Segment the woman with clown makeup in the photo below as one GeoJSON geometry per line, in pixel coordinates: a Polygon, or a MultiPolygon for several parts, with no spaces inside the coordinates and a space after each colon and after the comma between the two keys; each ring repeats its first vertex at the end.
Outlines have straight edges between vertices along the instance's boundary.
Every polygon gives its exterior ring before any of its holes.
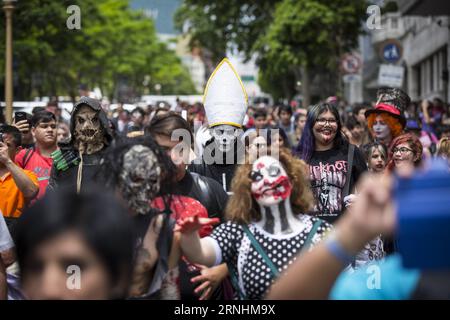
{"type": "Polygon", "coordinates": [[[367,120],[369,132],[371,133],[373,139],[378,142],[383,144],[388,148],[392,140],[401,135],[405,127],[406,121],[404,114],[404,110],[409,106],[410,102],[409,96],[401,90],[396,88],[382,88],[377,91],[378,100],[375,108],[367,110],[365,113],[367,120]]]}
{"type": "Polygon", "coordinates": [[[301,250],[307,250],[320,241],[331,228],[329,224],[317,218],[304,214],[310,209],[313,199],[307,178],[307,165],[302,161],[294,158],[286,151],[280,149],[279,160],[270,156],[261,156],[251,164],[247,163],[242,165],[237,169],[232,185],[233,196],[229,199],[226,214],[229,221],[217,227],[209,237],[200,238],[198,232],[203,225],[213,223],[212,219],[203,219],[196,216],[187,218],[179,222],[175,230],[181,232],[180,242],[183,253],[191,262],[210,266],[227,263],[234,287],[240,299],[261,299],[277,276],[290,265],[301,250]]]}

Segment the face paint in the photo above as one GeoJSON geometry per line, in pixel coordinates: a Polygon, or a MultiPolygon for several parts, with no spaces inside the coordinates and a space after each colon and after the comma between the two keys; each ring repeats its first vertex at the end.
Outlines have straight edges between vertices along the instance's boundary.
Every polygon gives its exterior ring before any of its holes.
{"type": "Polygon", "coordinates": [[[235,127],[228,125],[220,125],[212,128],[210,130],[211,135],[214,137],[214,140],[220,152],[225,153],[231,150],[236,140],[240,133],[240,130],[235,127]]]}
{"type": "Polygon", "coordinates": [[[389,127],[383,120],[380,116],[377,116],[373,125],[373,127],[372,127],[376,138],[379,139],[384,139],[388,137],[391,133],[391,131],[389,127]]]}
{"type": "Polygon", "coordinates": [[[79,151],[86,154],[92,154],[99,151],[104,148],[105,140],[104,132],[99,120],[97,112],[88,106],[84,104],[75,115],[75,135],[76,145],[79,151]]]}
{"type": "Polygon", "coordinates": [[[323,145],[329,145],[333,142],[335,138],[337,133],[338,125],[337,121],[335,117],[331,111],[325,111],[319,115],[313,127],[313,132],[316,142],[316,144],[319,143],[323,145]]]}
{"type": "Polygon", "coordinates": [[[125,153],[123,161],[123,168],[120,177],[119,189],[120,189],[122,196],[128,203],[132,211],[141,214],[146,214],[149,210],[151,200],[153,200],[159,191],[160,187],[160,177],[161,169],[158,164],[157,159],[152,150],[147,147],[140,145],[135,145],[130,150],[125,153]]]}
{"type": "Polygon", "coordinates": [[[275,205],[289,198],[292,191],[292,185],[286,172],[279,161],[269,156],[263,156],[254,162],[251,174],[252,183],[251,188],[252,195],[259,204],[266,207],[275,205]]]}
{"type": "Polygon", "coordinates": [[[397,145],[392,149],[393,153],[393,157],[394,163],[396,168],[406,165],[414,166],[415,156],[414,152],[410,144],[408,143],[402,143],[397,145]]]}

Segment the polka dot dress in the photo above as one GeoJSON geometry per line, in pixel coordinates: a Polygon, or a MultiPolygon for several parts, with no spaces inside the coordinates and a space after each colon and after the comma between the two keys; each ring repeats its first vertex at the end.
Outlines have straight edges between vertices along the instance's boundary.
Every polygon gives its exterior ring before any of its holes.
{"type": "MultiPolygon", "coordinates": [[[[231,222],[227,222],[217,227],[212,233],[211,238],[215,241],[222,252],[216,252],[217,256],[221,254],[222,262],[231,263],[235,270],[237,270],[240,289],[248,299],[262,299],[267,290],[274,281],[270,268],[251,243],[244,231],[241,225],[231,222]]],[[[313,225],[319,219],[305,215],[298,215],[299,219],[303,222],[305,227],[301,230],[290,235],[275,236],[269,233],[252,223],[248,225],[249,230],[252,232],[255,238],[277,268],[280,273],[286,269],[295,259],[297,255],[302,249],[313,225]]],[[[327,232],[331,230],[332,226],[323,221],[312,239],[312,244],[318,243],[327,232]]]]}

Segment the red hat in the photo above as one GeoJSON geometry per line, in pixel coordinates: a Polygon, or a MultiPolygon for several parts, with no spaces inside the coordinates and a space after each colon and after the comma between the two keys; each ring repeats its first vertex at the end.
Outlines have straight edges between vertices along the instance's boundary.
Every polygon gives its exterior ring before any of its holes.
{"type": "Polygon", "coordinates": [[[374,109],[368,109],[365,113],[366,118],[370,116],[368,115],[375,114],[386,113],[390,115],[399,120],[399,121],[403,128],[404,128],[406,124],[406,120],[404,116],[400,110],[395,107],[395,106],[383,103],[381,103],[376,105],[374,109]]]}
{"type": "Polygon", "coordinates": [[[387,113],[394,117],[398,119],[404,129],[406,124],[406,120],[403,111],[408,107],[410,103],[410,99],[408,95],[403,91],[397,88],[389,88],[380,88],[377,92],[377,104],[374,109],[370,109],[365,112],[365,116],[367,117],[371,114],[376,113],[387,113]]]}

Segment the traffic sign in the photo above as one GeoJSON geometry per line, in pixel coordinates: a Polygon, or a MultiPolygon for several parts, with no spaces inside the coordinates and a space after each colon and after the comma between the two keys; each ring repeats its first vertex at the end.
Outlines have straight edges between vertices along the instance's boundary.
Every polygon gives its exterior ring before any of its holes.
{"type": "Polygon", "coordinates": [[[345,54],[341,61],[341,67],[345,74],[351,74],[358,73],[362,65],[361,60],[359,56],[355,54],[345,54]]]}
{"type": "Polygon", "coordinates": [[[401,59],[402,55],[402,47],[398,40],[391,39],[386,41],[385,41],[381,47],[381,51],[380,53],[381,57],[385,62],[390,63],[395,63],[399,61],[401,59]]]}
{"type": "Polygon", "coordinates": [[[382,64],[380,66],[378,78],[378,85],[381,86],[386,86],[398,88],[402,88],[403,82],[405,68],[400,66],[396,66],[387,64],[382,64]]]}

